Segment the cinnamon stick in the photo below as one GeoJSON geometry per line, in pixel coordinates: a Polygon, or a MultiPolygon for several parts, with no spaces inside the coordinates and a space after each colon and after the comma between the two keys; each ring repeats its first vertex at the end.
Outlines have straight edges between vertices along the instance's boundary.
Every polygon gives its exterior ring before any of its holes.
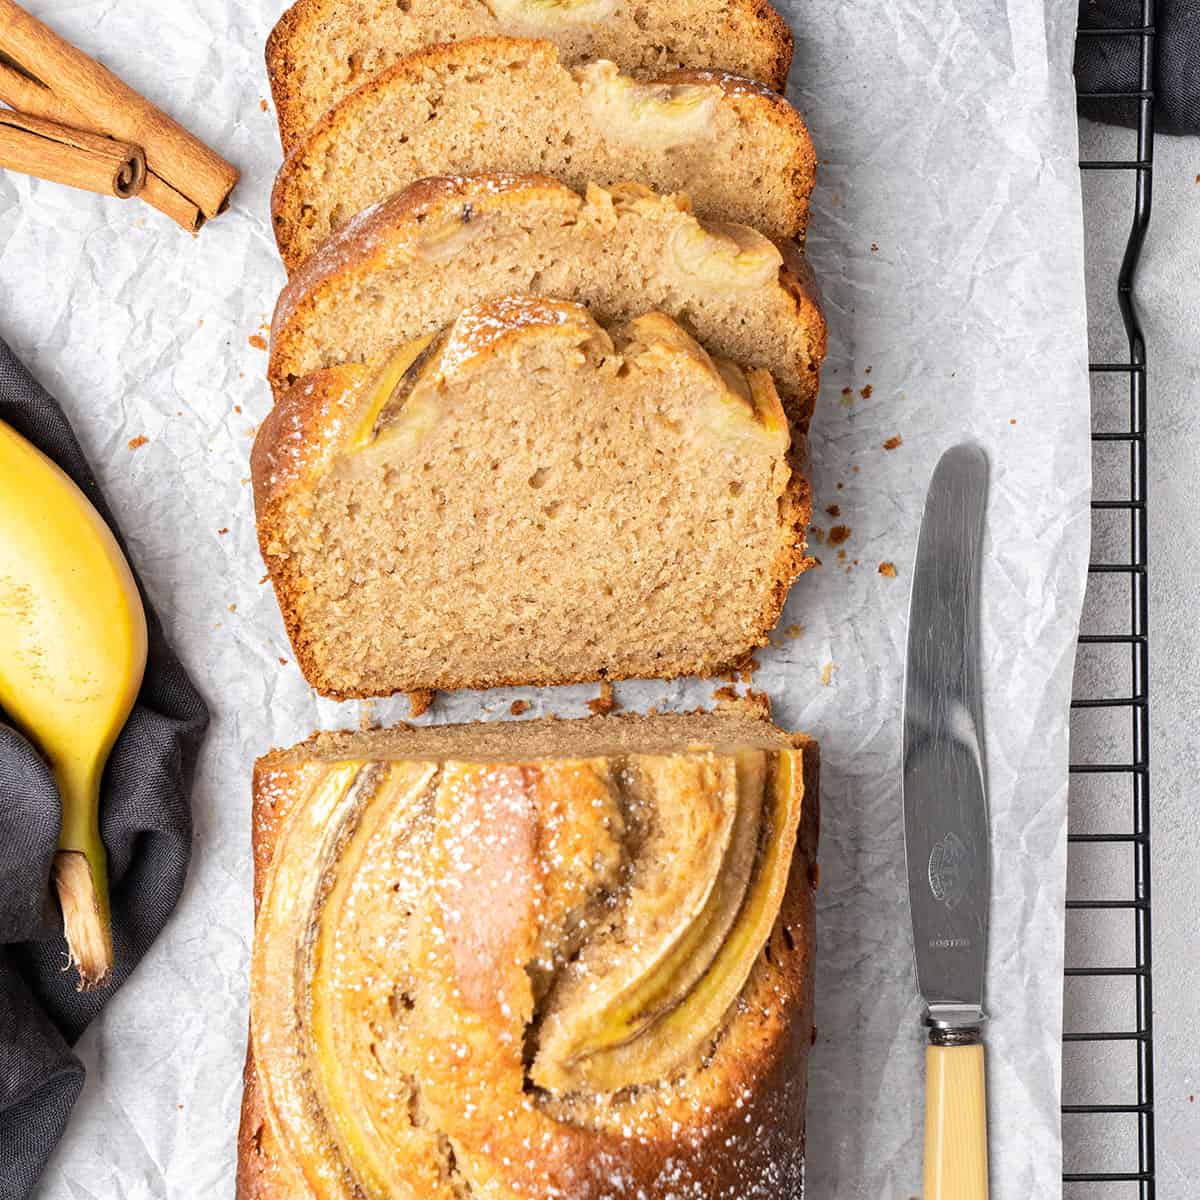
{"type": "Polygon", "coordinates": [[[207,218],[194,202],[167,183],[151,170],[147,175],[146,181],[139,198],[167,216],[189,232],[197,234],[207,218]]]}
{"type": "Polygon", "coordinates": [[[206,217],[214,217],[224,210],[240,174],[235,168],[105,68],[71,45],[12,0],[0,0],[0,51],[11,65],[4,68],[1,86],[28,93],[28,84],[17,84],[12,77],[27,77],[27,82],[48,89],[47,107],[65,105],[87,117],[81,127],[143,147],[148,169],[177,194],[186,198],[206,217]]]}
{"type": "Polygon", "coordinates": [[[22,72],[15,66],[5,60],[5,56],[0,51],[0,101],[21,112],[101,134],[101,129],[89,124],[85,115],[78,109],[57,98],[51,90],[22,72]]]}
{"type": "MultiPolygon", "coordinates": [[[[86,115],[57,96],[48,88],[5,62],[0,53],[0,100],[23,112],[67,124],[79,129],[95,128],[86,115]]],[[[189,232],[197,233],[206,220],[196,203],[166,182],[152,170],[148,170],[144,187],[138,197],[167,216],[189,232]]]]}
{"type": "Polygon", "coordinates": [[[140,193],[146,181],[146,164],[140,147],[36,117],[0,109],[0,166],[100,194],[126,199],[140,193]]]}

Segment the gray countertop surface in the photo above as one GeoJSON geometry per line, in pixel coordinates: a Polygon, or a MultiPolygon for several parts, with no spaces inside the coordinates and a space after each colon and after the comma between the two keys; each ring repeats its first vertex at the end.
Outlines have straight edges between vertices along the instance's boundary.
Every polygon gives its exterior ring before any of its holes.
{"type": "MultiPolygon", "coordinates": [[[[1153,957],[1158,1194],[1163,1200],[1195,1196],[1200,1175],[1200,936],[1200,819],[1196,783],[1200,768],[1200,607],[1196,599],[1200,532],[1200,138],[1157,138],[1152,216],[1135,290],[1148,352],[1148,468],[1153,957]]],[[[1132,215],[1133,176],[1127,172],[1092,172],[1084,180],[1091,357],[1125,361],[1127,354],[1116,298],[1116,271],[1132,215]]],[[[1133,1044],[1067,1047],[1064,1059],[1064,1102],[1126,1103],[1134,1099],[1133,1044]]],[[[1134,1118],[1064,1117],[1066,1170],[1127,1170],[1136,1170],[1134,1118]]],[[[1124,914],[1071,913],[1067,929],[1067,964],[1132,962],[1132,921],[1124,914]]],[[[1130,979],[1067,983],[1065,1028],[1133,1027],[1133,994],[1130,979]]],[[[1071,893],[1079,896],[1132,895],[1132,860],[1127,845],[1108,861],[1072,854],[1071,893]]],[[[1114,756],[1130,741],[1128,713],[1121,709],[1119,725],[1106,724],[1085,713],[1073,726],[1073,760],[1114,756]]],[[[1083,653],[1077,665],[1077,695],[1128,692],[1128,657],[1108,661],[1083,653]]],[[[1081,121],[1081,158],[1102,159],[1136,156],[1133,132],[1081,121]]],[[[1081,782],[1072,793],[1071,823],[1076,830],[1100,825],[1102,805],[1112,803],[1108,818],[1129,821],[1131,805],[1112,792],[1107,802],[1081,782]]],[[[1128,485],[1128,455],[1099,447],[1094,460],[1096,496],[1117,498],[1128,485]]],[[[1092,588],[1084,621],[1128,628],[1128,593],[1092,588]]],[[[1094,558],[1111,558],[1129,549],[1125,523],[1096,526],[1094,558]]],[[[1094,385],[1094,406],[1120,419],[1124,377],[1108,377],[1094,385]]],[[[1095,1185],[1067,1185],[1067,1200],[1096,1196],[1095,1185]]],[[[1126,1191],[1104,1190],[1104,1200],[1138,1196],[1135,1184],[1126,1191]]]]}

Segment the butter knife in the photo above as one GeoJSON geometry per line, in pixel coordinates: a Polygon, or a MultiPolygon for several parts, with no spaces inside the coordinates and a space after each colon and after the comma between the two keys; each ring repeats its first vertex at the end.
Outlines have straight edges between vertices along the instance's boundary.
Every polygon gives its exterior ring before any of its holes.
{"type": "Polygon", "coordinates": [[[981,548],[989,462],[980,447],[963,443],[948,450],[937,464],[927,493],[911,590],[903,720],[903,803],[906,865],[918,987],[925,1003],[929,1042],[926,1053],[924,1200],[987,1200],[988,1180],[984,1052],[982,1038],[990,875],[979,656],[979,588],[981,548]]]}

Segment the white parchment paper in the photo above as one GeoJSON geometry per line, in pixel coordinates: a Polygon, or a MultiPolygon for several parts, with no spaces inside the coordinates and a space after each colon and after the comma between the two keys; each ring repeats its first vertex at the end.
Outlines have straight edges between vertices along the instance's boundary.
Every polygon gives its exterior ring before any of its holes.
{"type": "MultiPolygon", "coordinates": [[[[801,579],[754,683],[771,694],[780,723],[819,735],[824,759],[816,1046],[811,1060],[809,1195],[898,1200],[920,1194],[922,1047],[904,888],[899,783],[899,714],[908,587],[924,488],[940,451],[966,435],[986,445],[994,464],[984,587],[984,645],[994,870],[988,1002],[992,1183],[997,1200],[1060,1195],[1059,1101],[1068,692],[1087,553],[1090,470],[1081,222],[1069,58],[1075,6],[1031,0],[792,0],[784,6],[798,37],[790,94],[809,121],[822,163],[808,247],[824,291],[832,341],[812,447],[823,565],[801,579]],[[827,541],[835,524],[851,531],[839,546],[827,541]]],[[[196,856],[180,909],[138,972],[80,1043],[88,1084],[39,1194],[63,1199],[232,1196],[251,934],[250,771],[255,754],[324,726],[356,724],[359,706],[315,701],[296,670],[256,548],[247,459],[254,428],[267,407],[263,329],[282,281],[267,215],[269,185],[280,156],[261,63],[261,46],[282,5],[264,0],[40,0],[34,10],[220,148],[245,171],[232,211],[191,239],[152,211],[0,173],[0,332],[69,411],[173,642],[214,708],[195,790],[196,856]]],[[[540,712],[580,715],[594,688],[441,696],[429,720],[500,717],[518,695],[540,712]]],[[[623,706],[695,706],[711,684],[619,684],[623,706]]],[[[382,718],[405,716],[404,701],[378,706],[382,718]]]]}

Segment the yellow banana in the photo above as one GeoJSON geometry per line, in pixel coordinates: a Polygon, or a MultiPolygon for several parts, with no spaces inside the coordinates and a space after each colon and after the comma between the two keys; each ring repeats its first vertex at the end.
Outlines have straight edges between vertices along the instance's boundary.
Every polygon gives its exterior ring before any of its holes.
{"type": "Polygon", "coordinates": [[[53,869],[69,949],[83,991],[105,984],[113,963],[106,858],[99,831],[99,783],[108,754],[136,699],[145,666],[147,643],[145,615],[132,574],[111,531],[80,489],[56,465],[10,427],[0,421],[0,708],[38,747],[51,766],[62,799],[62,827],[53,869]]]}

